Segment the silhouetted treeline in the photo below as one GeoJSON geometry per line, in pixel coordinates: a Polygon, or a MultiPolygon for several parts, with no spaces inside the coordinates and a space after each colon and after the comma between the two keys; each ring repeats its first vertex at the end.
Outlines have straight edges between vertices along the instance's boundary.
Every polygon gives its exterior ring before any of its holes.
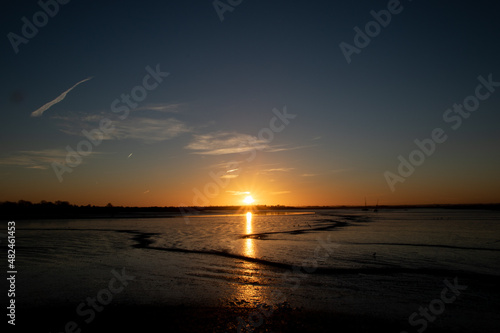
{"type": "Polygon", "coordinates": [[[71,204],[67,201],[60,201],[52,202],[42,201],[39,203],[34,203],[27,201],[21,200],[17,202],[1,202],[0,207],[1,217],[9,219],[32,219],[55,218],[94,218],[117,217],[124,217],[136,215],[146,217],[149,215],[160,216],[164,213],[169,216],[179,212],[179,208],[175,207],[133,207],[113,206],[110,202],[106,206],[84,205],[79,206],[71,204]]]}
{"type": "MultiPolygon", "coordinates": [[[[106,206],[84,205],[75,205],[71,204],[67,201],[48,202],[44,200],[39,203],[33,203],[29,201],[21,200],[17,202],[0,202],[0,217],[12,220],[17,219],[39,219],[80,218],[116,218],[139,217],[166,217],[186,215],[194,215],[202,213],[210,214],[222,210],[238,210],[243,208],[240,206],[220,206],[198,207],[174,207],[170,206],[160,207],[156,206],[148,207],[136,207],[114,206],[109,202],[106,206]]],[[[290,207],[279,205],[274,206],[256,205],[251,207],[256,210],[273,210],[294,209],[294,207],[290,207]]]]}
{"type": "MultiPolygon", "coordinates": [[[[14,220],[21,219],[93,218],[160,217],[180,216],[185,214],[192,215],[203,213],[209,214],[217,211],[226,210],[226,211],[235,210],[235,211],[249,209],[256,211],[297,210],[350,209],[360,209],[365,206],[309,206],[297,207],[278,205],[230,206],[186,207],[174,207],[170,206],[162,207],[155,206],[151,207],[135,207],[113,206],[110,202],[106,206],[84,205],[74,205],[66,201],[47,202],[33,203],[29,201],[21,200],[17,202],[0,202],[0,216],[4,219],[14,220]]],[[[401,209],[442,208],[455,209],[500,210],[500,204],[461,204],[457,205],[411,205],[389,206],[378,206],[378,210],[401,209]]]]}

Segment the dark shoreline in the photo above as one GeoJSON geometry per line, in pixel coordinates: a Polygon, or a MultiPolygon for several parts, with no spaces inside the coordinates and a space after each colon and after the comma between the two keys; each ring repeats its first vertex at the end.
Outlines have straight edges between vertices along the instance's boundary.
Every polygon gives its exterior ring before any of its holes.
{"type": "Polygon", "coordinates": [[[67,202],[58,201],[54,203],[50,202],[33,203],[21,200],[17,202],[0,202],[0,213],[10,220],[45,219],[88,219],[151,218],[189,217],[189,216],[218,214],[227,212],[250,211],[254,213],[293,212],[336,210],[346,210],[370,212],[374,212],[374,209],[383,210],[438,209],[471,210],[490,210],[495,211],[500,210],[500,203],[494,204],[460,204],[406,205],[380,205],[376,207],[352,206],[268,206],[264,205],[246,206],[218,206],[196,207],[129,207],[106,205],[108,206],[84,206],[72,205],[67,202]]]}
{"type": "MultiPolygon", "coordinates": [[[[54,307],[31,309],[18,309],[16,319],[16,330],[31,330],[53,332],[65,332],[65,327],[71,321],[74,329],[67,332],[95,332],[144,332],[149,331],[178,332],[246,332],[265,332],[400,332],[405,329],[411,329],[407,321],[378,318],[368,315],[359,315],[340,313],[332,313],[317,311],[308,311],[296,308],[264,309],[249,307],[216,307],[159,305],[145,306],[130,305],[114,306],[110,305],[97,313],[95,319],[87,323],[83,320],[89,317],[79,317],[76,313],[74,308],[54,307]]],[[[440,328],[428,326],[427,333],[470,332],[466,327],[462,330],[440,328]]]]}

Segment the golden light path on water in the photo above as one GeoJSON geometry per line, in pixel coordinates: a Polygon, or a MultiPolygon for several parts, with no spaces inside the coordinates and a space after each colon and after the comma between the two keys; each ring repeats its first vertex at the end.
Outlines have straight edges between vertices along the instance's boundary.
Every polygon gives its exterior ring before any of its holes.
{"type": "MultiPolygon", "coordinates": [[[[260,303],[266,303],[267,299],[267,293],[262,286],[263,284],[261,272],[259,265],[255,263],[247,261],[243,261],[241,265],[242,270],[239,274],[238,282],[236,288],[234,296],[241,306],[254,306],[260,303]]],[[[258,249],[256,248],[255,239],[249,237],[243,239],[244,243],[243,244],[242,251],[244,256],[253,258],[258,256],[258,249]]],[[[249,235],[254,232],[253,221],[254,216],[251,212],[247,212],[244,216],[246,220],[244,224],[244,234],[249,235]]]]}
{"type": "MultiPolygon", "coordinates": [[[[244,255],[250,257],[254,257],[255,253],[253,241],[255,241],[251,238],[246,238],[245,240],[244,255]]],[[[253,216],[251,212],[247,212],[246,215],[246,235],[249,235],[253,233],[252,222],[252,218],[253,216]]]]}

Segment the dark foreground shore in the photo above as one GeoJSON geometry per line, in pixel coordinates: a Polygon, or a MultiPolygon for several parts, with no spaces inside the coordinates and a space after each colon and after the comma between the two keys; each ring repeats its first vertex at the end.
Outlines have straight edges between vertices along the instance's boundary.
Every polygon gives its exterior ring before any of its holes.
{"type": "MultiPolygon", "coordinates": [[[[114,307],[110,306],[99,313],[91,322],[87,323],[72,310],[66,308],[48,307],[40,309],[19,310],[16,317],[16,327],[10,326],[8,331],[15,332],[50,332],[54,333],[107,332],[260,332],[399,332],[404,331],[405,323],[397,322],[392,320],[347,314],[336,314],[287,308],[279,309],[265,309],[234,307],[217,307],[167,306],[122,306],[114,307]]],[[[445,330],[430,326],[424,331],[428,333],[443,332],[470,332],[470,329],[456,330],[445,330]]]]}

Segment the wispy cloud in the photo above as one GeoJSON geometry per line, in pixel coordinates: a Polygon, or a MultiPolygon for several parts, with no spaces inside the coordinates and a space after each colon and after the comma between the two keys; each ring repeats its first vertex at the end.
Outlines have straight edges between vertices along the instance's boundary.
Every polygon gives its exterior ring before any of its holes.
{"type": "Polygon", "coordinates": [[[300,176],[304,177],[312,177],[324,175],[331,174],[339,173],[344,172],[350,170],[348,169],[338,169],[334,170],[330,170],[326,172],[322,173],[305,173],[300,176]]]}
{"type": "Polygon", "coordinates": [[[317,145],[312,145],[294,146],[290,147],[290,146],[281,145],[279,146],[273,146],[266,150],[268,152],[278,152],[294,150],[306,148],[310,148],[315,146],[317,145]]]}
{"type": "Polygon", "coordinates": [[[219,169],[225,172],[230,173],[236,172],[240,171],[239,165],[244,162],[240,161],[232,160],[227,160],[229,161],[224,161],[212,164],[206,166],[206,168],[211,170],[215,169],[219,169]]]}
{"type": "Polygon", "coordinates": [[[181,108],[185,105],[181,103],[171,104],[173,103],[160,103],[158,104],[148,104],[137,108],[133,110],[134,112],[147,110],[159,112],[177,113],[181,111],[181,108]]]}
{"type": "MultiPolygon", "coordinates": [[[[0,166],[10,166],[31,169],[36,169],[45,170],[50,168],[52,162],[65,163],[68,152],[63,149],[42,149],[44,150],[32,151],[20,151],[13,153],[8,156],[0,158],[0,166]]],[[[89,156],[95,157],[107,154],[102,152],[94,152],[89,156]]]]}
{"type": "Polygon", "coordinates": [[[294,170],[294,168],[271,168],[269,169],[261,170],[261,173],[265,173],[278,172],[288,172],[294,170]]]}
{"type": "MultiPolygon", "coordinates": [[[[191,132],[190,128],[186,126],[183,122],[174,118],[154,117],[150,117],[135,115],[131,114],[127,119],[112,121],[112,125],[114,130],[106,134],[103,139],[105,140],[128,139],[133,139],[142,141],[148,143],[153,143],[171,139],[184,133],[191,132]]],[[[62,132],[71,135],[82,136],[82,130],[89,131],[93,129],[99,128],[99,121],[105,118],[113,119],[113,115],[109,115],[105,113],[81,116],[75,115],[68,117],[53,117],[53,118],[62,120],[60,127],[62,132]]]]}
{"type": "Polygon", "coordinates": [[[271,195],[279,195],[291,193],[291,191],[279,191],[275,192],[270,192],[271,195]]]}
{"type": "Polygon", "coordinates": [[[70,91],[77,87],[80,84],[93,78],[91,77],[85,79],[80,81],[64,92],[55,99],[47,103],[38,109],[32,112],[31,115],[33,117],[38,117],[42,115],[45,111],[54,105],[62,101],[70,91]]]}
{"type": "Polygon", "coordinates": [[[250,192],[234,191],[225,191],[228,193],[232,195],[238,196],[239,195],[245,195],[250,194],[250,192]]]}
{"type": "Polygon", "coordinates": [[[260,139],[255,136],[236,132],[216,132],[200,135],[194,135],[194,140],[185,147],[186,149],[195,150],[195,154],[210,155],[223,155],[228,154],[243,153],[256,150],[269,153],[286,151],[312,147],[310,146],[300,146],[292,147],[284,145],[277,145],[273,146],[269,145],[268,141],[260,139]]]}
{"type": "Polygon", "coordinates": [[[191,131],[184,123],[174,118],[162,119],[138,118],[133,118],[125,121],[117,122],[115,124],[115,130],[113,134],[114,138],[123,139],[135,139],[143,141],[147,143],[152,143],[171,139],[180,135],[181,134],[191,131]]]}
{"type": "Polygon", "coordinates": [[[238,177],[240,175],[236,175],[226,174],[227,175],[223,175],[219,178],[224,179],[233,179],[238,177]]]}
{"type": "Polygon", "coordinates": [[[269,147],[264,140],[260,140],[256,137],[246,134],[234,132],[218,132],[201,135],[194,135],[194,140],[184,148],[192,150],[196,150],[195,154],[212,155],[220,155],[238,153],[242,153],[254,150],[261,150],[269,147]]]}
{"type": "Polygon", "coordinates": [[[46,150],[34,151],[20,151],[7,157],[0,158],[0,165],[7,166],[12,166],[28,168],[33,169],[49,169],[51,162],[59,162],[64,161],[67,151],[60,149],[44,149],[46,150]]]}

